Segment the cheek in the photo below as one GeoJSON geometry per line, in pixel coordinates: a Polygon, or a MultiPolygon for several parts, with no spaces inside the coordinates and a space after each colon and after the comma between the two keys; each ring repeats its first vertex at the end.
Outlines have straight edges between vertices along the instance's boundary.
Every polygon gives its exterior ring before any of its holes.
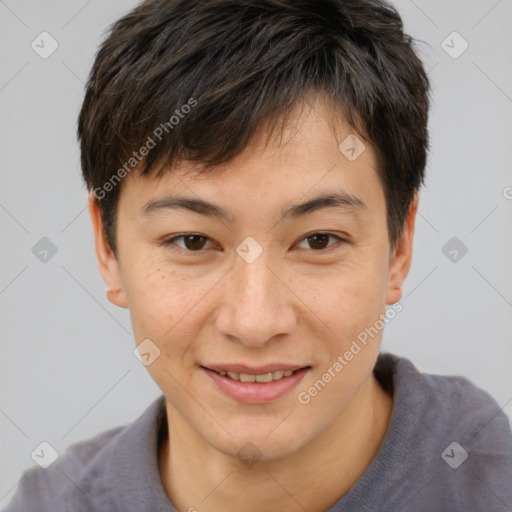
{"type": "Polygon", "coordinates": [[[188,269],[184,271],[159,258],[140,258],[140,263],[130,265],[125,279],[125,291],[127,295],[134,334],[137,342],[145,338],[154,339],[165,352],[183,352],[187,347],[187,343],[196,338],[197,331],[206,321],[206,314],[210,292],[219,280],[218,276],[188,269]]]}
{"type": "Polygon", "coordinates": [[[190,286],[185,285],[176,273],[160,262],[147,259],[141,260],[139,264],[132,263],[128,268],[124,281],[134,332],[137,341],[140,337],[158,340],[162,340],[172,327],[179,324],[179,319],[184,316],[188,305],[192,300],[193,292],[190,286]]]}
{"type": "Polygon", "coordinates": [[[131,320],[134,336],[137,344],[146,339],[150,339],[159,349],[159,355],[147,368],[148,372],[163,391],[168,394],[169,390],[173,390],[169,396],[180,393],[180,386],[174,377],[180,373],[180,382],[185,382],[186,374],[189,370],[186,362],[193,359],[195,349],[192,341],[198,338],[197,332],[204,319],[199,317],[201,313],[201,300],[205,295],[205,291],[201,285],[201,279],[184,279],[180,273],[161,262],[148,260],[136,270],[132,265],[126,288],[126,292],[129,299],[131,320]]]}
{"type": "Polygon", "coordinates": [[[334,266],[328,272],[320,273],[313,273],[307,278],[301,275],[295,279],[296,289],[301,291],[296,294],[302,298],[304,303],[324,326],[328,327],[331,335],[338,338],[342,342],[356,335],[369,324],[373,323],[385,306],[384,300],[385,294],[385,272],[379,263],[371,258],[357,257],[334,266]]]}

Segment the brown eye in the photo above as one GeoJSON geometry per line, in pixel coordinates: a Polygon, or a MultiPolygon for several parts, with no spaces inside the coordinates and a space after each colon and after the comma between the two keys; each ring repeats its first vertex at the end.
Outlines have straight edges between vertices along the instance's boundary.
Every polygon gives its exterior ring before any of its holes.
{"type": "Polygon", "coordinates": [[[203,248],[205,244],[205,238],[200,235],[187,235],[183,237],[185,247],[190,250],[199,250],[203,248]]]}
{"type": "Polygon", "coordinates": [[[309,237],[307,238],[309,239],[311,248],[316,250],[321,249],[325,249],[328,245],[330,235],[326,234],[316,234],[309,237]]]}
{"type": "Polygon", "coordinates": [[[340,242],[345,242],[342,238],[332,233],[314,233],[307,236],[302,239],[300,242],[307,241],[309,248],[318,251],[323,251],[332,247],[335,243],[329,244],[329,241],[332,237],[340,242]]]}
{"type": "Polygon", "coordinates": [[[202,235],[196,234],[182,234],[169,239],[164,242],[165,245],[176,245],[181,248],[187,251],[196,252],[201,251],[209,240],[208,238],[202,235]],[[183,240],[182,244],[178,243],[177,244],[177,240],[183,240]]]}

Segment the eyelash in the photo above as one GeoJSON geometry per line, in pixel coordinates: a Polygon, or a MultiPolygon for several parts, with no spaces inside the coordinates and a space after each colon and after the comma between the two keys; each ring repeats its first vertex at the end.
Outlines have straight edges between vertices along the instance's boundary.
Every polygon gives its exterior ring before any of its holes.
{"type": "MultiPolygon", "coordinates": [[[[182,234],[174,236],[171,238],[165,239],[161,241],[161,244],[165,246],[181,252],[185,252],[191,254],[195,253],[199,254],[203,253],[207,249],[202,249],[195,251],[184,248],[176,244],[175,241],[179,239],[183,239],[188,236],[195,236],[200,237],[206,240],[211,242],[211,239],[205,236],[198,233],[182,233],[182,234]],[[174,245],[174,248],[170,247],[174,245]]],[[[314,232],[307,235],[302,238],[299,243],[312,237],[315,235],[327,235],[334,238],[338,240],[338,244],[332,244],[324,249],[311,249],[311,251],[318,253],[328,253],[339,244],[347,243],[348,241],[335,234],[330,232],[314,232]]]]}

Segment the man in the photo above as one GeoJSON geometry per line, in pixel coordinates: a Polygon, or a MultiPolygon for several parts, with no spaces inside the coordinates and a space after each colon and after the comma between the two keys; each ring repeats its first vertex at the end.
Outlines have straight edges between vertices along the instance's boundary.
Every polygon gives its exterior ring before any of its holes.
{"type": "Polygon", "coordinates": [[[26,471],[8,511],[280,511],[501,511],[512,510],[512,437],[506,416],[488,394],[462,378],[421,375],[407,359],[379,353],[383,328],[401,309],[402,287],[411,263],[415,220],[428,150],[429,82],[395,9],[378,0],[156,0],[145,2],[115,23],[95,59],[78,123],[83,177],[90,193],[89,202],[99,268],[112,303],[130,310],[135,341],[148,371],[164,393],[136,421],[70,447],[50,468],[26,471]]]}

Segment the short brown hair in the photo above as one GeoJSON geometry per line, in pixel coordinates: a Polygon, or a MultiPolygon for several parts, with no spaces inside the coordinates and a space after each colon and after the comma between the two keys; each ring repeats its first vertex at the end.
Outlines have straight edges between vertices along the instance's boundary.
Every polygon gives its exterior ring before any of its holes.
{"type": "Polygon", "coordinates": [[[401,17],[392,6],[381,0],[147,0],[112,25],[96,56],[86,87],[86,92],[78,122],[83,178],[89,191],[94,191],[100,205],[108,244],[116,251],[115,220],[122,177],[140,160],[139,171],[145,176],[159,171],[165,163],[168,169],[177,158],[204,163],[204,171],[232,159],[243,151],[255,130],[264,123],[273,126],[310,92],[319,92],[331,98],[357,133],[374,144],[380,163],[378,171],[385,191],[390,246],[394,247],[401,233],[410,203],[423,181],[428,149],[429,81],[420,59],[415,54],[412,38],[404,33],[401,17]],[[154,131],[167,128],[160,140],[155,140],[154,131]],[[156,143],[147,151],[142,151],[150,139],[156,143]],[[185,114],[184,105],[193,106],[185,114]],[[173,115],[180,121],[170,122],[173,115]]]}

